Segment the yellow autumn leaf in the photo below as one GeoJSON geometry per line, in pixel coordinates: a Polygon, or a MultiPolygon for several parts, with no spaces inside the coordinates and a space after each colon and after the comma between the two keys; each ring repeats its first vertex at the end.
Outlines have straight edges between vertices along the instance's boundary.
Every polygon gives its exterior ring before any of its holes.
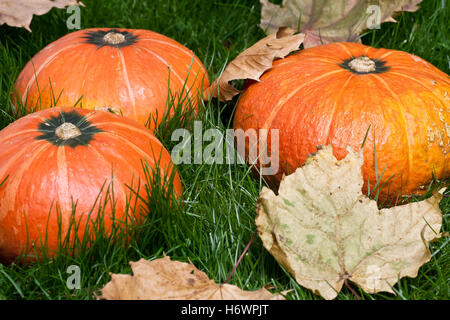
{"type": "Polygon", "coordinates": [[[0,0],[0,25],[5,24],[16,27],[23,27],[29,31],[30,31],[30,25],[33,15],[42,15],[54,8],[63,8],[74,5],[83,6],[82,2],[78,0],[0,0]]]}
{"type": "Polygon", "coordinates": [[[400,206],[379,210],[375,201],[362,194],[363,180],[361,169],[363,162],[362,154],[349,149],[347,157],[339,161],[333,156],[332,147],[328,146],[319,150],[316,155],[309,157],[304,166],[297,169],[294,173],[283,178],[277,196],[269,189],[263,188],[259,198],[256,222],[258,233],[265,247],[285,269],[289,271],[299,284],[312,290],[326,299],[333,299],[337,296],[345,281],[352,281],[368,293],[384,291],[393,293],[392,287],[401,277],[416,277],[419,268],[431,258],[427,242],[439,237],[442,221],[442,214],[438,206],[443,194],[438,193],[428,199],[400,206]]]}
{"type": "Polygon", "coordinates": [[[151,261],[143,259],[130,263],[134,275],[120,274],[111,274],[111,280],[101,291],[100,299],[117,300],[270,300],[268,299],[279,300],[284,299],[282,295],[276,294],[272,294],[267,290],[263,288],[256,291],[245,291],[236,286],[228,284],[217,284],[212,280],[203,272],[199,270],[191,263],[185,263],[171,260],[169,256],[151,261]]]}

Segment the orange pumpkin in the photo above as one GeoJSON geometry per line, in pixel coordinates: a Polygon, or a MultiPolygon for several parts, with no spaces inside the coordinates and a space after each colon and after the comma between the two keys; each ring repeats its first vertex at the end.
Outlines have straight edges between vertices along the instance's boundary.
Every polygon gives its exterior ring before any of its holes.
{"type": "Polygon", "coordinates": [[[77,236],[82,239],[89,212],[91,221],[95,221],[101,207],[103,211],[103,223],[107,231],[111,229],[113,214],[117,221],[125,221],[125,215],[135,212],[138,223],[143,216],[140,207],[147,194],[143,185],[146,180],[143,163],[147,162],[149,168],[159,168],[162,177],[167,177],[173,173],[173,189],[176,196],[180,196],[182,189],[180,179],[173,166],[170,155],[151,131],[135,121],[106,112],[71,108],[51,108],[24,117],[11,124],[0,132],[0,181],[5,181],[0,187],[0,261],[12,261],[22,253],[26,255],[32,253],[33,245],[41,254],[40,241],[49,241],[46,248],[51,256],[58,250],[58,241],[65,238],[72,217],[79,224],[77,236]],[[115,203],[113,207],[110,197],[113,196],[115,203]],[[76,209],[73,217],[72,212],[74,204],[76,209]]]}
{"type": "MultiPolygon", "coordinates": [[[[269,129],[269,134],[262,143],[266,142],[270,153],[274,154],[275,150],[270,150],[271,129],[279,129],[279,170],[276,175],[270,177],[277,186],[283,174],[291,173],[305,162],[306,158],[317,151],[318,146],[331,144],[336,158],[341,159],[347,155],[346,145],[358,151],[365,141],[363,151],[364,158],[363,173],[365,181],[364,191],[375,187],[379,178],[379,199],[394,199],[394,195],[422,194],[435,175],[439,179],[450,178],[450,83],[448,75],[417,56],[401,51],[374,48],[357,43],[335,43],[307,49],[275,62],[273,68],[261,76],[261,81],[250,84],[241,96],[236,109],[234,124],[235,129],[269,129]]],[[[248,140],[245,151],[249,152],[248,140]]]]}
{"type": "MultiPolygon", "coordinates": [[[[208,85],[207,73],[201,62],[189,49],[177,42],[163,35],[147,30],[101,28],[80,30],[69,34],[48,45],[31,59],[20,74],[15,85],[15,89],[23,104],[31,111],[51,106],[54,98],[59,105],[73,105],[80,99],[83,108],[107,110],[112,111],[146,124],[150,115],[157,116],[157,123],[161,122],[161,117],[165,110],[169,84],[172,94],[179,95],[182,89],[186,89],[196,109],[196,95],[201,88],[208,85]]],[[[154,121],[150,121],[154,128],[154,121]]]]}

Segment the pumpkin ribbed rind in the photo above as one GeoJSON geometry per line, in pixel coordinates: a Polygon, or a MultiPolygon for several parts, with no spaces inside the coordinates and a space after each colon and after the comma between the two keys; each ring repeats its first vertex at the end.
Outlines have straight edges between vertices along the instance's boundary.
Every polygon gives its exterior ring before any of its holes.
{"type": "MultiPolygon", "coordinates": [[[[450,178],[450,83],[448,75],[417,56],[401,51],[374,48],[356,43],[335,43],[307,49],[275,62],[273,68],[264,74],[259,81],[249,85],[239,99],[234,120],[234,129],[278,129],[280,169],[276,175],[268,177],[277,185],[283,174],[291,173],[305,162],[308,155],[316,152],[318,146],[331,144],[336,158],[341,159],[347,155],[346,146],[350,146],[356,151],[361,147],[367,133],[363,151],[364,155],[363,173],[366,183],[364,190],[375,187],[378,173],[381,187],[379,200],[400,194],[404,195],[421,194],[435,176],[439,179],[450,178]],[[379,68],[366,73],[353,72],[342,65],[358,57],[367,57],[376,62],[379,68]],[[375,151],[377,163],[378,172],[375,170],[375,151]]],[[[247,155],[249,146],[247,141],[246,149],[247,155]]]]}
{"type": "Polygon", "coordinates": [[[149,115],[158,116],[158,123],[165,110],[169,84],[172,93],[176,96],[183,90],[188,91],[194,107],[196,107],[196,96],[201,89],[209,85],[207,73],[203,65],[193,52],[173,39],[149,30],[101,28],[99,29],[86,29],[73,32],[49,44],[32,58],[19,75],[15,85],[15,89],[28,110],[37,110],[50,106],[54,98],[58,100],[58,105],[73,105],[81,98],[80,102],[84,108],[96,110],[111,110],[144,124],[148,121],[149,115]],[[125,35],[126,42],[120,43],[103,41],[104,37],[112,32],[118,35],[125,35]]]}
{"type": "MultiPolygon", "coordinates": [[[[134,211],[138,222],[142,218],[140,208],[143,203],[130,189],[138,190],[139,196],[146,200],[147,196],[143,183],[146,182],[143,163],[147,163],[149,168],[160,169],[162,177],[169,177],[175,169],[168,152],[151,132],[142,125],[132,120],[106,112],[71,108],[53,108],[31,114],[14,122],[0,132],[0,179],[5,181],[0,187],[0,260],[9,262],[23,254],[31,253],[33,241],[39,246],[39,242],[47,237],[49,254],[54,254],[57,250],[59,230],[63,236],[67,230],[73,207],[76,203],[75,219],[81,223],[78,229],[78,235],[81,240],[89,211],[91,219],[95,220],[100,206],[114,190],[114,213],[109,200],[104,208],[103,222],[107,231],[111,228],[112,216],[119,221],[125,221],[125,212],[129,215],[134,211]],[[51,136],[56,130],[50,121],[57,119],[62,115],[72,119],[79,116],[80,120],[76,123],[81,129],[82,135],[77,135],[72,139],[82,139],[85,133],[86,142],[81,140],[77,143],[62,143],[58,145],[51,136]],[[58,223],[58,213],[61,218],[61,230],[58,223]],[[131,209],[126,211],[127,202],[131,209]]],[[[176,196],[181,195],[182,188],[179,176],[175,173],[173,187],[176,196]]]]}

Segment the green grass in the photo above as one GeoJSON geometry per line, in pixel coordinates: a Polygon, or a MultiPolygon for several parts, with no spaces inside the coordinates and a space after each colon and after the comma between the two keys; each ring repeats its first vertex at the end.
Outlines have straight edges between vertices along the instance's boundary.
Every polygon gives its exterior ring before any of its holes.
{"type": "MultiPolygon", "coordinates": [[[[151,213],[143,226],[132,230],[135,236],[127,246],[122,240],[100,236],[94,244],[75,258],[67,254],[26,267],[0,264],[0,299],[94,299],[93,293],[109,281],[109,272],[120,273],[130,272],[128,261],[135,261],[141,258],[154,259],[166,254],[176,260],[185,261],[189,259],[218,283],[225,280],[254,232],[255,205],[263,183],[254,177],[245,165],[202,165],[179,165],[184,187],[181,205],[167,205],[162,194],[153,194],[147,209],[151,213]],[[81,270],[81,290],[69,290],[65,282],[69,275],[66,271],[70,265],[78,265],[81,270]]],[[[193,50],[205,64],[211,79],[215,79],[229,60],[264,36],[258,25],[261,5],[255,0],[206,1],[202,0],[178,1],[157,0],[147,1],[126,1],[84,0],[86,7],[81,10],[82,28],[107,26],[151,29],[173,38],[193,50]]],[[[448,24],[450,9],[447,1],[425,0],[417,13],[403,13],[396,24],[389,23],[364,35],[363,42],[374,46],[404,50],[419,55],[445,72],[449,73],[449,39],[448,24]]],[[[34,32],[4,26],[0,28],[0,129],[15,120],[9,113],[11,92],[15,80],[27,61],[44,46],[67,33],[66,22],[68,15],[64,10],[53,10],[48,14],[34,18],[31,27],[34,32]]],[[[450,254],[449,237],[431,244],[432,260],[421,268],[418,277],[401,279],[394,289],[397,294],[366,294],[354,286],[363,299],[450,299],[450,254]]],[[[247,290],[258,289],[266,285],[273,285],[275,292],[293,289],[288,297],[292,299],[319,299],[314,294],[298,285],[264,249],[257,237],[229,282],[247,290]]],[[[236,99],[226,104],[214,101],[205,106],[199,117],[204,129],[217,128],[224,132],[229,127],[236,99]]],[[[169,140],[174,124],[170,123],[159,128],[158,135],[169,149],[175,144],[169,140]]],[[[444,219],[443,229],[449,231],[450,198],[446,197],[441,203],[444,219]]],[[[337,299],[355,299],[351,291],[344,287],[337,299]]],[[[183,126],[192,128],[192,119],[186,119],[183,126]]]]}

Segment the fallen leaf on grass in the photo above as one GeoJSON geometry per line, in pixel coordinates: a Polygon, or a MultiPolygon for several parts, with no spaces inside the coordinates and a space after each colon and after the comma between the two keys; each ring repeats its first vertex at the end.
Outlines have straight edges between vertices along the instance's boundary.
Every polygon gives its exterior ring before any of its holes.
{"type": "Polygon", "coordinates": [[[191,263],[185,263],[171,260],[167,255],[166,257],[150,261],[142,259],[137,262],[130,262],[131,267],[134,275],[116,274],[111,274],[111,280],[101,291],[100,299],[117,300],[231,300],[278,300],[285,299],[280,294],[272,294],[264,288],[256,291],[245,291],[236,286],[227,284],[218,285],[203,272],[199,270],[191,263]]]}
{"type": "Polygon", "coordinates": [[[77,0],[0,0],[0,25],[5,23],[14,27],[23,27],[29,31],[30,31],[30,25],[33,15],[42,15],[54,8],[62,8],[74,5],[83,5],[81,1],[77,0]]]}
{"type": "Polygon", "coordinates": [[[299,284],[312,290],[326,299],[335,299],[346,280],[354,282],[368,293],[384,291],[393,293],[392,287],[402,276],[416,277],[419,268],[431,258],[427,242],[439,237],[443,217],[438,206],[443,194],[438,193],[426,200],[405,205],[379,210],[375,201],[362,194],[363,180],[361,169],[363,162],[363,155],[350,150],[346,158],[339,162],[333,155],[331,146],[327,146],[318,151],[316,155],[309,157],[304,166],[297,169],[294,173],[283,178],[277,196],[269,189],[263,188],[259,197],[256,222],[258,233],[265,247],[285,269],[290,272],[299,284]]]}
{"type": "Polygon", "coordinates": [[[283,58],[293,51],[298,50],[304,38],[304,34],[294,34],[296,31],[286,28],[281,28],[280,30],[262,39],[252,46],[241,53],[232,61],[226,67],[221,76],[217,79],[207,88],[203,91],[203,97],[206,101],[213,97],[218,97],[223,101],[231,100],[239,91],[228,83],[233,80],[246,79],[258,80],[264,72],[272,67],[272,62],[278,58],[283,58]]]}
{"type": "Polygon", "coordinates": [[[262,7],[260,27],[268,34],[272,34],[281,27],[289,27],[293,29],[306,34],[304,45],[305,49],[311,47],[332,42],[348,41],[352,42],[358,40],[361,33],[365,30],[376,27],[383,22],[395,22],[392,14],[402,11],[415,11],[418,9],[417,5],[423,0],[335,0],[331,1],[327,0],[284,0],[280,6],[272,3],[268,0],[260,0],[262,7]]]}

